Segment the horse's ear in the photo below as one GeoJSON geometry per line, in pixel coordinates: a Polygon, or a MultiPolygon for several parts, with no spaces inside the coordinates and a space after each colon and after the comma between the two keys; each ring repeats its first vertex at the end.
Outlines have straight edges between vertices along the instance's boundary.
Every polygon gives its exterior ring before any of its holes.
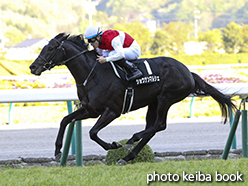
{"type": "Polygon", "coordinates": [[[63,40],[67,39],[70,35],[71,34],[64,34],[63,40]]]}
{"type": "Polygon", "coordinates": [[[66,40],[70,35],[71,34],[61,33],[59,34],[55,37],[55,38],[60,41],[66,40]]]}
{"type": "Polygon", "coordinates": [[[83,43],[86,44],[84,37],[83,33],[82,35],[81,33],[79,36],[83,43]]]}

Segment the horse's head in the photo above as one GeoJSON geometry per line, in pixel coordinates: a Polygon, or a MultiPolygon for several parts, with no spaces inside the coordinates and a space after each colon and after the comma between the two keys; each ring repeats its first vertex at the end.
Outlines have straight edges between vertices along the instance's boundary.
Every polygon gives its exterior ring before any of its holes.
{"type": "Polygon", "coordinates": [[[35,75],[41,75],[42,72],[46,70],[50,70],[52,68],[57,65],[62,61],[65,54],[65,50],[63,47],[64,40],[66,40],[69,36],[69,34],[67,35],[63,33],[59,34],[54,38],[52,38],[46,46],[44,46],[36,60],[30,65],[31,73],[35,75]]]}

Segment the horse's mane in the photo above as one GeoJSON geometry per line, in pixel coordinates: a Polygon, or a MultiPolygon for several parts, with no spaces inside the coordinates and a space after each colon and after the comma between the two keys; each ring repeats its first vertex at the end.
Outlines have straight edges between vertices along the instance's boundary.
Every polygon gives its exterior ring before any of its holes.
{"type": "Polygon", "coordinates": [[[59,34],[54,38],[59,39],[66,40],[70,41],[80,48],[83,48],[81,47],[85,48],[86,47],[87,49],[88,45],[85,42],[84,38],[82,34],[76,35],[70,35],[65,33],[61,33],[59,34]]]}
{"type": "Polygon", "coordinates": [[[84,40],[84,38],[82,34],[78,34],[80,35],[71,35],[71,36],[67,38],[67,40],[72,42],[78,46],[81,47],[87,47],[87,45],[84,40]]]}

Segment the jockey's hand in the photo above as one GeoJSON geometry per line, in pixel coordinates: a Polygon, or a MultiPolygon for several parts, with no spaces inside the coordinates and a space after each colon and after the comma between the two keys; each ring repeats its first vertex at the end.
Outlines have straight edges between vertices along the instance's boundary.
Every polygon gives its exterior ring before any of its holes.
{"type": "Polygon", "coordinates": [[[107,62],[105,57],[101,56],[97,56],[97,60],[99,63],[103,63],[107,62]]]}

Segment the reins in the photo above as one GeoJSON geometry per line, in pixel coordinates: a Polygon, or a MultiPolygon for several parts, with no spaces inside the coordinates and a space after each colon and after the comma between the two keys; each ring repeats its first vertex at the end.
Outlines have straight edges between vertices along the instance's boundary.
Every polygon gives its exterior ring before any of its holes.
{"type": "MultiPolygon", "coordinates": [[[[55,64],[53,61],[59,49],[62,49],[64,52],[65,54],[65,48],[64,50],[63,45],[64,41],[60,42],[57,39],[53,38],[53,40],[54,40],[60,45],[57,48],[56,52],[53,55],[50,60],[46,60],[43,56],[39,55],[38,57],[39,57],[46,62],[45,63],[42,67],[49,70],[55,66],[59,66],[64,65],[68,62],[74,59],[87,52],[89,51],[87,49],[82,51],[79,53],[61,62],[55,64]]],[[[91,75],[94,70],[97,63],[96,61],[90,72],[85,80],[83,84],[77,84],[77,86],[86,86],[87,83],[91,75]]]]}
{"type": "Polygon", "coordinates": [[[93,71],[94,70],[97,63],[96,61],[93,67],[85,80],[83,84],[83,86],[87,86],[86,85],[93,71]]]}
{"type": "Polygon", "coordinates": [[[70,58],[63,61],[57,64],[59,66],[64,65],[68,62],[74,59],[75,58],[76,58],[83,54],[87,52],[89,50],[83,50],[83,51],[79,53],[74,56],[70,57],[70,58]]]}

